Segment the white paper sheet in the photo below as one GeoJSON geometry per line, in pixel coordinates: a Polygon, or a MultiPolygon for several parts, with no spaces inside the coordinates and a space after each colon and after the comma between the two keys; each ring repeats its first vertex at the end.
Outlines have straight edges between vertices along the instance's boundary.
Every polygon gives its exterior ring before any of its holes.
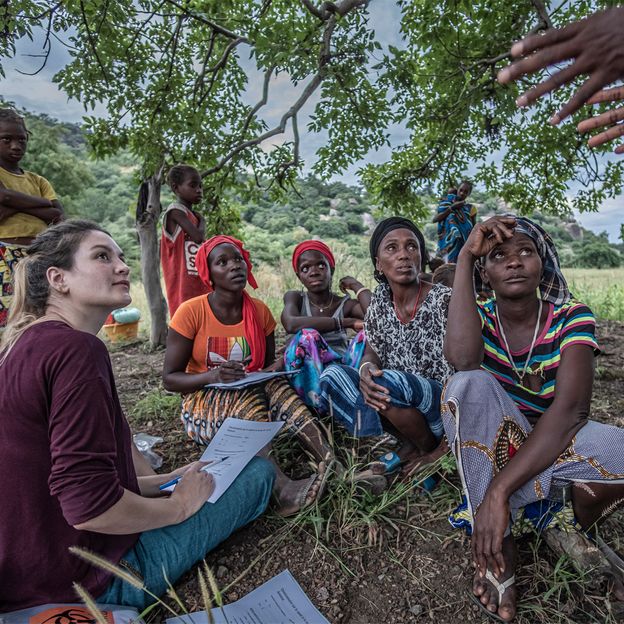
{"type": "Polygon", "coordinates": [[[264,372],[260,371],[249,373],[244,377],[239,380],[227,383],[215,383],[204,386],[206,388],[235,389],[239,389],[263,383],[273,378],[283,376],[289,376],[297,374],[302,371],[298,370],[294,370],[290,371],[282,371],[264,372]]]}
{"type": "MultiPolygon", "coordinates": [[[[329,624],[329,622],[315,607],[294,578],[288,569],[284,571],[237,601],[221,608],[215,608],[211,610],[215,624],[329,624]]],[[[209,620],[205,611],[166,620],[166,624],[207,624],[209,620]]]]}
{"type": "MultiPolygon", "coordinates": [[[[282,427],[285,422],[263,422],[249,421],[230,417],[225,420],[202,455],[200,460],[214,462],[203,468],[215,477],[215,489],[207,502],[214,503],[219,499],[249,462],[255,456],[268,444],[282,427]]],[[[163,490],[170,492],[174,490],[174,485],[163,490]]]]}

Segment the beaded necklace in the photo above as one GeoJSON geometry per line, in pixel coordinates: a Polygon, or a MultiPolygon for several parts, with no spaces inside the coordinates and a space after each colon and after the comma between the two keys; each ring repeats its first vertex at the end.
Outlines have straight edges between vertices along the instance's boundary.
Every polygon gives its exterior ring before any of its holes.
{"type": "Polygon", "coordinates": [[[500,330],[500,334],[503,340],[507,353],[509,361],[515,374],[518,378],[521,387],[525,387],[523,382],[528,370],[530,361],[536,342],[539,330],[542,310],[542,300],[539,298],[539,304],[537,318],[533,336],[524,366],[521,370],[517,368],[503,328],[502,319],[498,315],[498,326],[500,330]]]}
{"type": "Polygon", "coordinates": [[[419,287],[416,299],[412,313],[410,317],[406,322],[401,317],[395,302],[393,298],[393,305],[395,313],[399,321],[404,325],[408,324],[415,317],[420,296],[422,288],[422,280],[419,280],[419,287]]]}

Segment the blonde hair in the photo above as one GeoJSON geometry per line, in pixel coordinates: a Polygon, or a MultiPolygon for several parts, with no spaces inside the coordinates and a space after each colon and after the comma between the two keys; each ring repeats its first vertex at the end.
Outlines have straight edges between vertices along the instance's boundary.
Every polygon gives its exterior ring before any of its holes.
{"type": "Polygon", "coordinates": [[[57,224],[40,233],[28,248],[26,257],[17,264],[13,275],[14,295],[11,303],[6,327],[0,339],[0,366],[4,363],[11,350],[27,328],[37,322],[45,315],[50,292],[47,271],[51,266],[67,270],[72,268],[75,255],[82,241],[89,232],[96,231],[107,232],[97,224],[88,220],[72,219],[57,224]]]}

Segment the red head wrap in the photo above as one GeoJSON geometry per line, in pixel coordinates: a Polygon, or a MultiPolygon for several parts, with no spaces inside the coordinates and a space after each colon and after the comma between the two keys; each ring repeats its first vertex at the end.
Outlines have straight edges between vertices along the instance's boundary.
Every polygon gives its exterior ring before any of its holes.
{"type": "Polygon", "coordinates": [[[335,259],[329,247],[321,241],[317,240],[309,240],[299,243],[294,249],[292,257],[292,265],[295,273],[298,273],[298,261],[300,257],[304,252],[312,250],[317,251],[326,257],[331,269],[335,268],[335,259]]]}
{"type": "MultiPolygon", "coordinates": [[[[252,360],[247,368],[251,371],[259,370],[264,367],[264,361],[266,353],[266,336],[258,318],[257,309],[251,297],[243,290],[243,302],[242,313],[244,325],[244,335],[250,347],[252,360]]],[[[257,284],[252,272],[252,265],[249,252],[243,248],[243,243],[239,240],[226,235],[218,235],[210,238],[201,245],[196,255],[196,267],[201,280],[211,292],[213,288],[211,283],[208,259],[211,252],[216,246],[226,243],[233,245],[239,249],[242,255],[248,271],[247,276],[248,283],[256,290],[257,284]]]]}

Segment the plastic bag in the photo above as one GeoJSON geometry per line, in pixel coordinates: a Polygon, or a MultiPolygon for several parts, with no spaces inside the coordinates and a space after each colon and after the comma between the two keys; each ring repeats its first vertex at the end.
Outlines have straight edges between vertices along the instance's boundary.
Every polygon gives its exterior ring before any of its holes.
{"type": "Polygon", "coordinates": [[[151,449],[156,445],[163,442],[163,437],[154,436],[141,432],[140,432],[133,435],[133,440],[137,448],[140,452],[148,461],[150,465],[153,469],[157,469],[161,467],[163,463],[163,458],[151,449]]]}

